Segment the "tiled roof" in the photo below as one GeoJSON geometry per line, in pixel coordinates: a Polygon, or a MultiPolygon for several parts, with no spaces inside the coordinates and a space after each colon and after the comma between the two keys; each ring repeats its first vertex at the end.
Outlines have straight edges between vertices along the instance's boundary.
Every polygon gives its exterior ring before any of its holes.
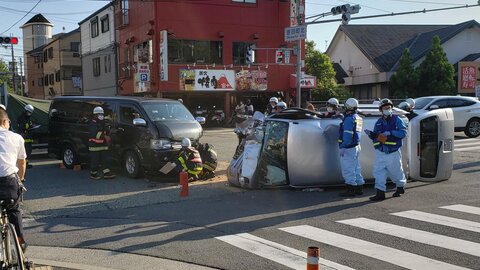
{"type": "Polygon", "coordinates": [[[409,48],[411,56],[414,62],[423,57],[431,46],[432,38],[436,35],[440,36],[441,44],[445,42],[467,28],[475,26],[480,27],[480,24],[474,20],[454,25],[344,25],[340,26],[340,31],[343,31],[372,62],[382,72],[394,71],[401,56],[404,49],[409,48]]]}

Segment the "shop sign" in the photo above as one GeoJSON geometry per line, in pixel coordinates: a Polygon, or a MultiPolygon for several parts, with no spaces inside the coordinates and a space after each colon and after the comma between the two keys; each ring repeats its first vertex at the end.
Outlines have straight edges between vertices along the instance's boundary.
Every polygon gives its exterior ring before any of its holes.
{"type": "Polygon", "coordinates": [[[167,30],[164,30],[160,31],[160,81],[168,81],[168,35],[167,30]]]}
{"type": "MultiPolygon", "coordinates": [[[[300,86],[302,89],[315,88],[316,86],[316,77],[314,76],[308,75],[304,75],[300,80],[300,86]]],[[[290,87],[292,88],[296,88],[296,74],[291,74],[290,79],[290,87]]]]}
{"type": "Polygon", "coordinates": [[[267,86],[268,82],[267,77],[267,71],[261,70],[243,70],[236,73],[236,90],[241,91],[263,91],[267,90],[267,86]]]}
{"type": "Polygon", "coordinates": [[[475,89],[476,81],[476,70],[475,66],[463,66],[461,70],[461,89],[462,89],[466,90],[475,89]]]}
{"type": "Polygon", "coordinates": [[[150,88],[150,68],[148,64],[137,64],[137,68],[135,70],[135,74],[134,79],[135,77],[135,83],[134,81],[135,86],[134,93],[139,93],[148,92],[150,88]]]}
{"type": "Polygon", "coordinates": [[[180,90],[193,91],[231,91],[235,90],[235,74],[233,70],[220,70],[198,69],[191,70],[189,69],[180,69],[180,76],[179,74],[180,82],[180,90]]]}
{"type": "Polygon", "coordinates": [[[459,62],[458,66],[458,93],[476,93],[478,88],[480,84],[480,62],[459,62]]]}

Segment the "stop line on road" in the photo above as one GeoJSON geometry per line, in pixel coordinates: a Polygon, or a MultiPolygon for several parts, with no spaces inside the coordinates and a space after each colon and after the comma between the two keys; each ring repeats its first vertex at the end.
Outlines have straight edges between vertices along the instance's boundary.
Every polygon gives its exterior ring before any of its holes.
{"type": "Polygon", "coordinates": [[[454,151],[460,151],[458,152],[469,151],[475,151],[480,150],[480,139],[476,138],[469,138],[467,139],[456,139],[454,142],[454,151]]]}
{"type": "MultiPolygon", "coordinates": [[[[284,232],[331,246],[379,260],[408,269],[469,269],[464,267],[426,257],[403,250],[375,243],[323,229],[307,225],[278,228],[284,232]]],[[[452,251],[469,255],[480,259],[480,243],[465,240],[421,230],[361,217],[352,219],[335,221],[338,223],[368,231],[374,234],[406,240],[442,249],[442,253],[452,251]]],[[[246,233],[216,237],[216,239],[256,255],[293,269],[305,269],[306,263],[306,253],[281,244],[246,233]]],[[[480,234],[480,223],[468,220],[413,210],[392,213],[390,215],[415,221],[437,225],[451,227],[456,229],[480,234]]],[[[438,208],[474,216],[480,214],[480,207],[457,204],[455,205],[443,206],[438,208]]],[[[321,259],[321,269],[352,269],[352,268],[329,260],[321,259]]],[[[376,262],[372,261],[372,268],[376,262]]],[[[480,239],[479,236],[473,239],[480,239]]]]}

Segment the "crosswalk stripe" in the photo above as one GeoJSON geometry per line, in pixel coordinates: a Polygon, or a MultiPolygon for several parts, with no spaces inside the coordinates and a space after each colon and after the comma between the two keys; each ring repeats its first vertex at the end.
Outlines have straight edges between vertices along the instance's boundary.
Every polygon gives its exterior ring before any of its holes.
{"type": "Polygon", "coordinates": [[[476,138],[469,138],[467,139],[462,139],[454,140],[455,143],[464,143],[475,142],[473,143],[477,142],[480,143],[480,139],[476,138]]]}
{"type": "Polygon", "coordinates": [[[414,229],[378,221],[365,218],[357,218],[338,221],[337,222],[364,229],[389,235],[434,246],[452,250],[475,256],[480,256],[480,244],[473,242],[455,238],[420,230],[414,229]]]}
{"type": "MultiPolygon", "coordinates": [[[[239,234],[216,237],[217,239],[254,254],[294,269],[305,269],[307,264],[306,257],[306,251],[304,252],[273,242],[247,233],[243,233],[239,234]]],[[[354,270],[354,269],[331,261],[320,258],[321,269],[354,270]]]]}
{"type": "Polygon", "coordinates": [[[468,151],[479,150],[480,148],[480,146],[474,147],[458,148],[455,145],[454,150],[455,151],[468,151]]]}
{"type": "Polygon", "coordinates": [[[443,206],[438,208],[440,208],[445,209],[462,212],[471,214],[480,215],[480,207],[476,207],[465,205],[459,204],[455,204],[457,205],[443,206]]]}
{"type": "Polygon", "coordinates": [[[409,269],[421,270],[428,269],[444,270],[461,269],[469,269],[466,268],[446,263],[418,255],[411,253],[362,240],[321,229],[306,225],[305,225],[282,228],[280,230],[312,240],[323,243],[367,256],[409,269]]]}
{"type": "Polygon", "coordinates": [[[390,214],[392,215],[412,219],[420,221],[442,225],[459,229],[471,231],[476,232],[480,232],[480,223],[461,219],[455,218],[434,214],[414,210],[405,211],[390,214]]]}

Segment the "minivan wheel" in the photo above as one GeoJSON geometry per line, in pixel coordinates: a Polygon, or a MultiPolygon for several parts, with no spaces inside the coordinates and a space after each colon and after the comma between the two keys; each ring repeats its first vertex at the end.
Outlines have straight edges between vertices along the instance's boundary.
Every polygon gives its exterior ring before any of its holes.
{"type": "Polygon", "coordinates": [[[125,170],[129,177],[134,178],[138,178],[142,176],[143,174],[143,169],[140,163],[140,160],[137,154],[132,151],[127,151],[124,157],[124,166],[125,170]]]}
{"type": "Polygon", "coordinates": [[[63,148],[62,153],[62,161],[65,167],[72,170],[77,161],[77,155],[75,150],[70,144],[66,144],[63,148]]]}
{"type": "Polygon", "coordinates": [[[478,118],[473,118],[468,121],[464,132],[468,137],[473,138],[478,137],[480,134],[480,119],[478,118]]]}

